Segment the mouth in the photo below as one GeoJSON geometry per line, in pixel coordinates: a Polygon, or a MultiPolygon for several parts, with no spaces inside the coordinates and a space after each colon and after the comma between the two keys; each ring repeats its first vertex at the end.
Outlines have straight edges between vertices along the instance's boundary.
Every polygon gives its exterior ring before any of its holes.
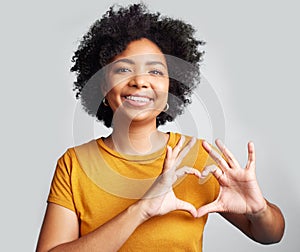
{"type": "Polygon", "coordinates": [[[128,103],[133,106],[143,106],[147,105],[153,101],[154,99],[147,96],[137,95],[125,95],[127,96],[123,96],[124,100],[128,103]]]}
{"type": "Polygon", "coordinates": [[[139,102],[143,103],[148,102],[149,102],[154,99],[144,96],[140,96],[128,95],[130,96],[125,96],[125,99],[128,100],[139,102]]]}

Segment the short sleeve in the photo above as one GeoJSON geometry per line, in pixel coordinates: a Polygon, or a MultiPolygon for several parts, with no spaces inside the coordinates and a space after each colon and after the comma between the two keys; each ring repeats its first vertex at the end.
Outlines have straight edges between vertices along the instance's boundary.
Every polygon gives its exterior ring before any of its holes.
{"type": "Polygon", "coordinates": [[[66,151],[64,155],[60,158],[59,159],[57,163],[55,172],[53,177],[47,202],[50,203],[54,203],[60,205],[69,209],[73,211],[75,211],[72,189],[71,185],[72,161],[69,151],[66,151]]]}

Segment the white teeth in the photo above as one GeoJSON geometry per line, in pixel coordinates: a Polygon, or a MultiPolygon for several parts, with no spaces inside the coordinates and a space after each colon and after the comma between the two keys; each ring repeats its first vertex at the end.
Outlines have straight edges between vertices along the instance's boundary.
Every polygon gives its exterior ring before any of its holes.
{"type": "Polygon", "coordinates": [[[150,100],[150,99],[146,97],[132,96],[126,96],[125,98],[129,100],[131,100],[139,102],[149,102],[150,100]]]}

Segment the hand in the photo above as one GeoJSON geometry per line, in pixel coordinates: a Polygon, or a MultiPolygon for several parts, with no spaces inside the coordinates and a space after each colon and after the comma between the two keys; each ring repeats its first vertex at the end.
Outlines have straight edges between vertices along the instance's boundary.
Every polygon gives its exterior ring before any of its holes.
{"type": "Polygon", "coordinates": [[[238,162],[229,150],[224,146],[220,140],[216,140],[216,144],[219,149],[227,161],[226,161],[215,151],[211,147],[206,141],[203,141],[203,147],[215,161],[218,166],[212,166],[206,167],[202,173],[202,177],[206,177],[210,173],[212,173],[218,181],[220,185],[220,191],[217,199],[213,202],[199,208],[198,211],[198,218],[208,213],[215,212],[226,212],[240,214],[255,215],[261,213],[267,208],[267,204],[258,185],[255,172],[255,153],[254,144],[251,142],[248,143],[248,161],[245,168],[241,168],[238,162]]]}
{"type": "Polygon", "coordinates": [[[142,204],[142,207],[145,218],[148,218],[159,215],[163,215],[169,212],[176,210],[182,210],[190,212],[194,217],[197,217],[197,211],[195,207],[191,204],[187,202],[181,200],[177,198],[173,191],[172,185],[181,177],[187,174],[192,174],[200,178],[201,174],[198,170],[188,167],[184,167],[177,169],[178,166],[189,151],[195,143],[195,138],[192,138],[186,146],[182,149],[186,137],[182,136],[179,142],[173,149],[169,146],[167,146],[167,152],[162,171],[161,175],[157,179],[139,203],[142,204]]]}

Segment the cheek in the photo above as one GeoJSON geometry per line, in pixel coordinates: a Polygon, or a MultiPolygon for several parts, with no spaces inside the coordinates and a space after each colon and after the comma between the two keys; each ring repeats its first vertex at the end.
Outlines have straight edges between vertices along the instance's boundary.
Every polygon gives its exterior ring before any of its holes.
{"type": "Polygon", "coordinates": [[[120,92],[117,87],[110,89],[107,94],[106,96],[106,100],[107,99],[109,103],[111,108],[114,110],[119,106],[121,102],[120,99],[120,92]]]}
{"type": "Polygon", "coordinates": [[[111,77],[106,80],[106,90],[107,96],[110,96],[112,98],[118,94],[120,94],[122,89],[123,88],[125,84],[120,81],[120,79],[113,77],[115,76],[109,76],[111,77]]]}
{"type": "Polygon", "coordinates": [[[106,84],[107,92],[110,92],[114,90],[114,89],[118,89],[118,87],[120,83],[120,78],[117,78],[116,75],[112,74],[108,74],[106,77],[106,84]]]}
{"type": "Polygon", "coordinates": [[[166,80],[162,80],[156,83],[156,85],[155,89],[158,94],[160,94],[160,96],[168,96],[169,88],[169,81],[168,79],[166,80]]]}
{"type": "Polygon", "coordinates": [[[132,79],[133,75],[130,73],[119,74],[109,73],[107,77],[107,85],[109,89],[117,88],[118,90],[118,87],[123,87],[132,79]]]}
{"type": "Polygon", "coordinates": [[[153,77],[151,79],[151,76],[148,80],[148,82],[152,84],[152,88],[156,90],[164,91],[168,91],[169,89],[169,78],[165,77],[161,77],[157,78],[153,77]]]}
{"type": "Polygon", "coordinates": [[[165,79],[163,82],[163,86],[162,84],[164,90],[168,92],[169,88],[169,79],[165,79]]]}
{"type": "Polygon", "coordinates": [[[107,91],[107,93],[111,92],[115,92],[113,91],[118,88],[118,85],[114,84],[115,82],[116,84],[116,81],[112,79],[111,78],[108,82],[107,80],[107,87],[106,85],[107,91]]]}

